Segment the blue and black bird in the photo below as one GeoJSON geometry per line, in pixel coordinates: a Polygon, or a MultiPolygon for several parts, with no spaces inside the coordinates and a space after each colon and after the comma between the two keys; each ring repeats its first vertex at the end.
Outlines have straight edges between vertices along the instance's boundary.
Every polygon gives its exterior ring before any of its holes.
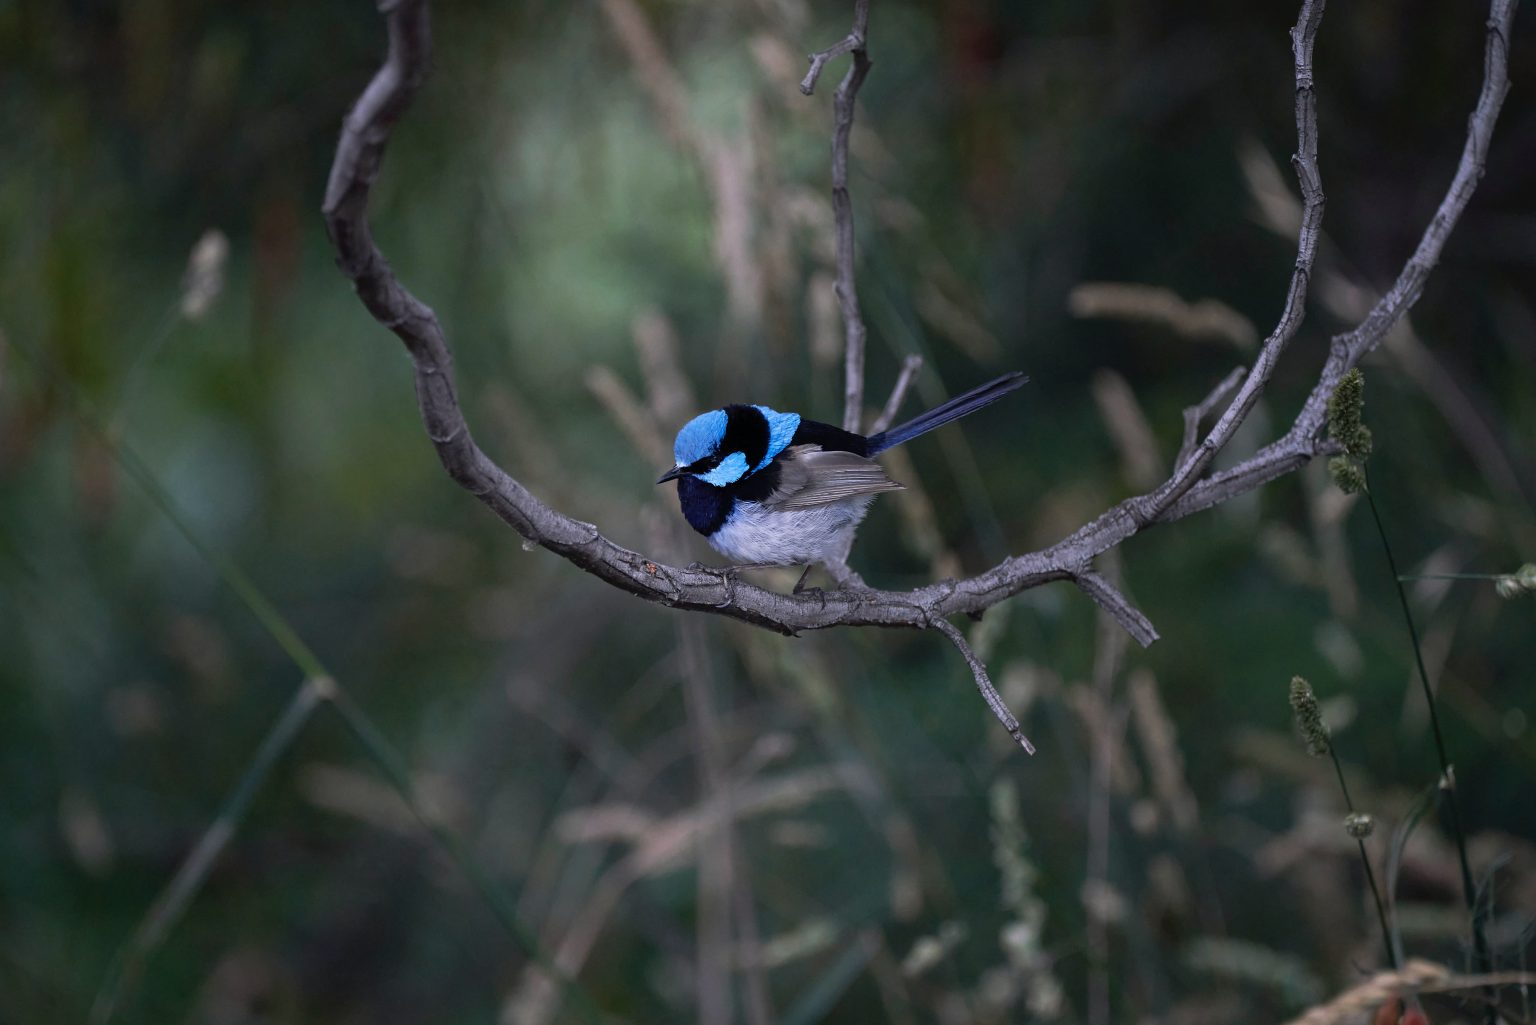
{"type": "Polygon", "coordinates": [[[878,454],[985,407],[1027,382],[1028,378],[1015,371],[946,402],[901,425],[868,437],[760,405],[733,404],[698,415],[680,429],[674,445],[675,464],[657,483],[677,480],[680,505],[685,518],[714,548],[736,564],[780,566],[823,564],[840,584],[857,580],[845,565],[855,532],[877,493],[902,489],[873,458],[878,454]]]}

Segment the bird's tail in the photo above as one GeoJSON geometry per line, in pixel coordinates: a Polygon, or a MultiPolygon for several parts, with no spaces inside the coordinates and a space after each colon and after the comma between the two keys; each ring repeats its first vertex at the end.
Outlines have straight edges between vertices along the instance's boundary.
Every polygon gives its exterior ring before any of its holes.
{"type": "Polygon", "coordinates": [[[901,444],[989,405],[1028,382],[1029,378],[1020,372],[1013,372],[951,399],[905,423],[869,437],[867,455],[872,456],[901,444]]]}

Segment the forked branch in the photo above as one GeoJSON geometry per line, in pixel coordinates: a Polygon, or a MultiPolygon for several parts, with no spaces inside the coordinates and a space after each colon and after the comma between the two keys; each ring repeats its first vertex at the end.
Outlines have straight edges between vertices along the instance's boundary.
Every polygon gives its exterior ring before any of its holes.
{"type": "MultiPolygon", "coordinates": [[[[1157,637],[1149,622],[1091,570],[1094,559],[1152,524],[1170,522],[1236,497],[1297,469],[1327,449],[1320,437],[1326,402],[1342,374],[1379,343],[1414,301],[1482,173],[1487,149],[1507,85],[1508,38],[1516,0],[1491,0],[1483,84],[1454,181],[1396,283],[1357,328],[1333,339],[1330,355],[1308,400],[1286,434],[1235,467],[1207,475],[1212,460],[1246,418],[1300,324],[1325,201],[1318,168],[1312,49],[1323,11],[1323,0],[1305,0],[1292,33],[1298,142],[1294,159],[1304,203],[1296,261],[1280,317],[1251,370],[1213,426],[1157,489],[1119,503],[1054,545],[1010,558],[976,575],[899,592],[871,591],[786,595],[763,589],[716,570],[673,567],[613,543],[591,524],[573,519],[546,505],[490,459],[474,441],[456,395],[451,351],[434,312],[402,286],[370,234],[366,204],[392,130],[424,78],[431,58],[427,0],[392,0],[386,3],[390,54],[345,120],[322,211],[341,266],[372,316],[402,339],[413,361],[418,401],[427,434],[450,475],[529,541],[557,553],[588,573],[640,598],[685,610],[718,614],[788,634],[837,626],[901,626],[922,629],[959,614],[975,615],[1025,590],[1054,581],[1073,580],[1144,645],[1157,637]]],[[[805,86],[814,87],[816,74],[836,54],[852,53],[854,63],[840,88],[834,135],[834,203],[838,213],[839,292],[849,338],[845,423],[862,409],[863,328],[852,287],[852,221],[846,193],[846,151],[854,96],[869,66],[864,46],[869,0],[856,0],[854,32],[813,61],[805,86]]]]}

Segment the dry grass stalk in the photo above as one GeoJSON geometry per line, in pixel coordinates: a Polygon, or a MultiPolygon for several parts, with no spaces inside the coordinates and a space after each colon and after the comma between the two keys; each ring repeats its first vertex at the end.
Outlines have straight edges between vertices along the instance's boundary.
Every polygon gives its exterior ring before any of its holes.
{"type": "Polygon", "coordinates": [[[1148,420],[1127,380],[1114,370],[1102,369],[1094,375],[1091,386],[1093,397],[1113,441],[1121,456],[1127,480],[1137,489],[1149,489],[1157,484],[1163,477],[1162,461],[1155,436],[1148,420]]]}
{"type": "Polygon", "coordinates": [[[1128,681],[1128,690],[1135,726],[1150,772],[1153,791],[1176,827],[1182,832],[1190,832],[1195,828],[1198,818],[1198,806],[1185,777],[1182,754],[1178,746],[1175,728],[1160,697],[1156,680],[1151,671],[1140,667],[1132,673],[1128,681]]]}
{"type": "Polygon", "coordinates": [[[1068,306],[1073,315],[1085,319],[1112,319],[1144,322],[1164,327],[1185,338],[1225,341],[1241,351],[1251,351],[1257,346],[1258,334],[1252,322],[1226,304],[1214,299],[1203,299],[1193,302],[1186,301],[1169,289],[1144,284],[1109,282],[1089,282],[1076,286],[1069,295],[1068,306]]]}
{"type": "Polygon", "coordinates": [[[1349,989],[1325,1004],[1313,1008],[1285,1025],[1341,1025],[1361,1021],[1378,1006],[1395,997],[1412,994],[1448,993],[1492,987],[1522,986],[1536,983],[1536,972],[1502,972],[1459,976],[1445,966],[1422,959],[1410,959],[1401,970],[1378,973],[1363,983],[1349,989]]]}
{"type": "Polygon", "coordinates": [[[646,406],[607,365],[595,365],[587,371],[585,384],[621,429],[637,452],[656,466],[669,465],[672,457],[671,448],[666,442],[646,406]]]}

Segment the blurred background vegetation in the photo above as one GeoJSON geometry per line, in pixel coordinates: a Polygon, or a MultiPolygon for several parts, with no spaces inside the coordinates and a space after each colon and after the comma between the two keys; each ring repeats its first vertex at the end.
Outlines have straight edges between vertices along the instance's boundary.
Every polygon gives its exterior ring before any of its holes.
{"type": "MultiPolygon", "coordinates": [[[[1380,817],[1373,854],[1438,771],[1391,582],[1365,512],[1330,487],[1320,466],[1125,545],[1123,580],[1165,639],[1131,651],[1068,586],[1037,589],[994,611],[970,632],[1041,752],[1025,758],[990,716],[956,654],[938,635],[854,630],[792,639],[638,603],[520,542],[442,474],[418,423],[401,346],[366,316],[333,264],[317,213],[340,119],[383,53],[383,24],[368,3],[0,0],[0,971],[0,1022],[83,1021],[119,950],[218,812],[305,675],[171,519],[244,568],[408,764],[424,812],[452,831],[579,992],[558,998],[467,876],[436,847],[350,732],[323,705],[272,766],[232,841],[116,1008],[120,1022],[717,1021],[1278,1021],[1380,966],[1379,945],[1331,770],[1292,738],[1285,687],[1300,672],[1320,692],[1359,805],[1380,817]],[[122,470],[136,457],[166,492],[158,499],[122,470]]],[[[909,586],[1050,542],[1167,470],[1187,406],[1252,353],[1277,316],[1294,254],[1290,3],[876,0],[851,168],[874,405],[909,352],[928,359],[910,410],[1012,368],[1034,378],[1020,397],[894,455],[910,491],[877,504],[853,560],[874,585],[909,586]],[[1183,319],[1154,312],[1172,300],[1216,302],[1183,319]]],[[[710,557],[654,482],[670,433],[693,411],[737,399],[838,419],[841,331],[831,296],[828,143],[836,62],[813,99],[797,92],[805,54],[845,35],[852,5],[781,0],[438,4],[436,73],[393,139],[372,211],[379,240],[406,282],[439,312],[456,348],[463,400],[483,445],[536,493],[629,546],[682,561],[710,557]]],[[[1512,88],[1483,183],[1411,320],[1366,366],[1373,481],[1405,573],[1501,573],[1536,557],[1536,18],[1523,11],[1513,41],[1512,88]]],[[[1372,0],[1329,9],[1316,54],[1327,224],[1307,322],[1229,461],[1284,430],[1317,373],[1326,344],[1389,285],[1450,180],[1482,71],[1481,6],[1372,0]]],[[[1502,601],[1486,579],[1412,586],[1479,874],[1492,873],[1497,963],[1523,965],[1536,901],[1535,596],[1502,601]]],[[[1464,968],[1467,933],[1452,848],[1431,822],[1401,856],[1401,927],[1410,952],[1464,968]]]]}

